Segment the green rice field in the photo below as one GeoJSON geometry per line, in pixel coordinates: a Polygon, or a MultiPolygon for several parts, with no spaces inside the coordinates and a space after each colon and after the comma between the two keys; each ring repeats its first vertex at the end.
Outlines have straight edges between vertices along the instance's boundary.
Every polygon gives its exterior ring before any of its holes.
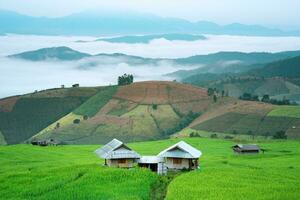
{"type": "MultiPolygon", "coordinates": [[[[134,168],[129,170],[103,167],[103,161],[94,154],[94,150],[98,148],[98,145],[77,145],[50,147],[42,147],[27,145],[0,146],[0,199],[133,199],[150,199],[153,186],[159,180],[159,176],[145,169],[134,168]]],[[[185,138],[184,140],[202,151],[203,155],[200,159],[201,169],[189,172],[182,172],[173,179],[168,186],[166,199],[170,200],[177,199],[210,199],[214,200],[225,199],[231,200],[276,199],[281,200],[285,199],[294,200],[300,199],[300,141],[276,141],[272,140],[262,141],[249,141],[249,143],[256,143],[266,150],[264,154],[254,155],[237,155],[232,152],[231,147],[235,142],[230,140],[203,138],[185,138]]],[[[180,140],[178,139],[132,143],[128,145],[142,155],[156,154],[180,140]]]]}

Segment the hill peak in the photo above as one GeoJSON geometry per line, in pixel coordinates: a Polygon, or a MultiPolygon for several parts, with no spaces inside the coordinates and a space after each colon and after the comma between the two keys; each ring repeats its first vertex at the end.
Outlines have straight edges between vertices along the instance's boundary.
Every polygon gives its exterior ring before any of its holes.
{"type": "Polygon", "coordinates": [[[208,98],[207,94],[206,89],[196,87],[189,85],[179,83],[175,82],[165,81],[147,81],[143,82],[137,82],[130,85],[122,86],[117,92],[114,97],[117,98],[131,101],[144,104],[164,104],[186,102],[195,101],[208,98]]]}
{"type": "Polygon", "coordinates": [[[42,48],[37,50],[29,51],[21,53],[8,56],[9,57],[13,58],[17,58],[34,61],[51,60],[66,60],[64,61],[73,60],[78,60],[86,57],[90,57],[91,55],[77,51],[65,46],[58,46],[60,47],[56,47],[42,48]]]}

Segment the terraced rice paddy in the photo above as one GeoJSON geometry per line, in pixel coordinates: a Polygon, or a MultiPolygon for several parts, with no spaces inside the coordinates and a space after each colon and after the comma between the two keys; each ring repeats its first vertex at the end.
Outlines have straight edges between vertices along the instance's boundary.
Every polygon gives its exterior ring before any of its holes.
{"type": "MultiPolygon", "coordinates": [[[[103,160],[97,158],[93,151],[100,146],[93,145],[45,147],[38,147],[27,145],[16,145],[0,147],[0,182],[0,196],[4,199],[149,199],[152,187],[158,180],[158,176],[150,171],[136,168],[130,170],[101,167],[103,160]]],[[[255,155],[237,155],[232,152],[231,147],[234,143],[233,141],[217,139],[193,138],[186,138],[185,141],[202,151],[203,155],[200,160],[201,170],[183,173],[173,179],[168,187],[166,199],[172,200],[181,199],[210,199],[215,200],[219,199],[238,200],[266,199],[279,200],[285,199],[298,200],[300,196],[300,141],[248,141],[257,143],[267,151],[263,154],[255,155]]],[[[178,141],[180,139],[170,139],[160,141],[142,142],[129,144],[134,150],[144,155],[157,154],[162,150],[178,141]]]]}

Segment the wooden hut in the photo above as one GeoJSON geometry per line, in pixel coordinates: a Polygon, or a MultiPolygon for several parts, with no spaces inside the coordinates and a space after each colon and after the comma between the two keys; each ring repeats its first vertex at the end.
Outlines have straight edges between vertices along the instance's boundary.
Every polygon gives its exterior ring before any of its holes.
{"type": "Polygon", "coordinates": [[[260,152],[261,150],[259,146],[254,144],[239,144],[232,146],[232,148],[235,153],[244,154],[255,154],[260,152]]]}
{"type": "Polygon", "coordinates": [[[167,168],[172,170],[189,169],[197,169],[199,166],[199,159],[202,154],[201,151],[200,151],[183,141],[180,141],[174,145],[164,150],[158,154],[158,157],[160,157],[164,159],[165,164],[167,168]]]}
{"type": "Polygon", "coordinates": [[[156,172],[161,175],[162,174],[166,174],[167,172],[167,171],[166,167],[164,163],[164,159],[160,157],[156,156],[142,156],[138,161],[138,166],[150,169],[151,171],[156,172]]]}
{"type": "Polygon", "coordinates": [[[141,156],[137,153],[127,146],[122,142],[116,139],[114,139],[105,145],[101,148],[97,149],[95,152],[98,156],[105,159],[105,165],[109,166],[126,168],[130,168],[134,166],[134,165],[141,156]]]}

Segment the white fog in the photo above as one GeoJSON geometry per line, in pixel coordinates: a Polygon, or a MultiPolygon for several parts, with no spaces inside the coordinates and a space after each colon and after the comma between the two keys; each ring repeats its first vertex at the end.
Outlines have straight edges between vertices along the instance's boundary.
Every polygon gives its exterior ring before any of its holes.
{"type": "Polygon", "coordinates": [[[169,78],[161,75],[186,68],[175,66],[168,62],[162,63],[158,66],[145,65],[139,66],[131,66],[122,62],[117,64],[108,62],[105,64],[99,64],[87,70],[82,70],[77,67],[83,63],[88,61],[86,60],[65,62],[32,62],[8,58],[5,56],[9,55],[37,49],[41,48],[59,46],[66,46],[78,51],[92,54],[105,53],[121,53],[145,57],[158,58],[175,58],[192,56],[192,55],[213,53],[221,51],[234,51],[251,52],[255,51],[274,52],[300,49],[300,37],[257,37],[235,36],[219,36],[205,35],[209,39],[190,42],[188,41],[170,41],[163,39],[154,40],[147,44],[131,44],[102,42],[104,41],[80,43],[75,41],[81,40],[88,41],[93,41],[98,38],[92,37],[49,36],[15,35],[0,36],[0,98],[13,95],[26,93],[48,88],[59,87],[63,84],[69,86],[74,83],[78,83],[83,86],[89,86],[115,84],[118,76],[124,73],[129,73],[134,74],[136,81],[149,80],[164,80],[169,78]]]}

